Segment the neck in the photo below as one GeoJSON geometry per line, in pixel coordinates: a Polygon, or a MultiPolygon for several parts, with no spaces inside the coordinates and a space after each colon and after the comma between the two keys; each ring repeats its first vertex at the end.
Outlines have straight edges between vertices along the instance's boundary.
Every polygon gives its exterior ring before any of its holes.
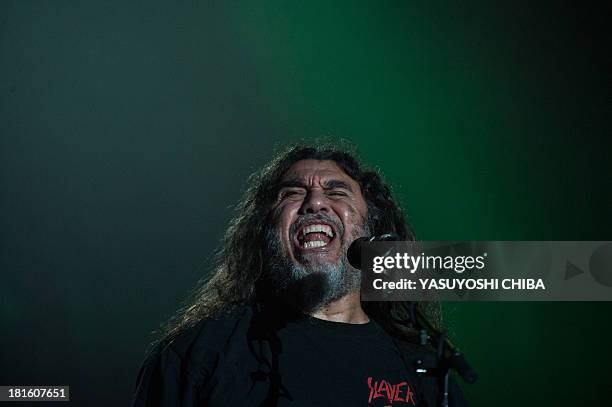
{"type": "Polygon", "coordinates": [[[360,298],[359,292],[354,292],[334,301],[325,307],[309,314],[312,316],[319,319],[336,322],[355,324],[363,324],[369,322],[369,318],[362,308],[360,298]]]}

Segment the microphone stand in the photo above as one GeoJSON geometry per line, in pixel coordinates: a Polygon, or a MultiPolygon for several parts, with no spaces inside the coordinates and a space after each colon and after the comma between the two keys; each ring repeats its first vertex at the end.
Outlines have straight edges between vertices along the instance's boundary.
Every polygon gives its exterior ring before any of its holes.
{"type": "Polygon", "coordinates": [[[421,366],[416,369],[416,374],[436,377],[442,380],[442,396],[440,401],[442,407],[449,407],[449,401],[450,370],[453,369],[465,380],[469,383],[474,383],[477,379],[477,374],[467,362],[464,356],[453,344],[447,337],[447,333],[437,330],[417,307],[417,302],[412,302],[410,310],[412,319],[420,329],[419,334],[421,345],[425,345],[429,342],[436,347],[436,363],[434,367],[429,367],[421,366]]]}

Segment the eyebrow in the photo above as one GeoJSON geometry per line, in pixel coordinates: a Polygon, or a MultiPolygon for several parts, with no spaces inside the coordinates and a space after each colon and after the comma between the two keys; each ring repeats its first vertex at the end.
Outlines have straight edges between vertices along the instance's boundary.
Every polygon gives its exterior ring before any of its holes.
{"type": "Polygon", "coordinates": [[[344,189],[350,191],[348,192],[353,192],[353,191],[349,184],[343,181],[339,180],[329,180],[323,183],[325,189],[344,189]]]}
{"type": "Polygon", "coordinates": [[[280,190],[284,188],[292,188],[290,187],[297,188],[305,188],[308,186],[301,179],[297,178],[292,178],[294,179],[290,179],[280,182],[282,183],[279,183],[276,189],[280,190]]]}
{"type": "MultiPolygon", "coordinates": [[[[323,182],[323,188],[327,190],[330,189],[344,189],[350,192],[354,192],[350,185],[346,182],[341,180],[332,180],[334,179],[323,182]]],[[[277,188],[279,191],[284,188],[302,188],[306,189],[307,187],[306,183],[301,179],[297,178],[293,178],[284,181],[279,184],[277,188]]]]}

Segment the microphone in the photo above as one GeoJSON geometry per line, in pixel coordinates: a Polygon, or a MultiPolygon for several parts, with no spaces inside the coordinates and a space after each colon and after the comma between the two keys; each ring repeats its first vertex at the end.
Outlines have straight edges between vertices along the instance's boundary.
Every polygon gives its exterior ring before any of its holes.
{"type": "Polygon", "coordinates": [[[363,248],[366,244],[370,242],[389,241],[399,241],[399,236],[394,233],[387,233],[383,234],[369,237],[361,237],[355,240],[349,247],[347,251],[347,258],[350,264],[355,268],[361,270],[361,253],[363,248]]]}

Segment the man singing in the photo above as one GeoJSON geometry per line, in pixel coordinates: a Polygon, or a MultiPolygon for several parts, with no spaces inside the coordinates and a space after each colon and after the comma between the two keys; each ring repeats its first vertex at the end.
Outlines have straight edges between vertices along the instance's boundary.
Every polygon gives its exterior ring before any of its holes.
{"type": "MultiPolygon", "coordinates": [[[[294,146],[284,151],[249,179],[247,189],[224,236],[213,272],[196,292],[192,300],[171,322],[141,368],[133,406],[437,406],[441,397],[437,378],[416,376],[417,367],[432,360],[432,351],[414,341],[415,326],[409,319],[409,302],[360,302],[360,272],[348,263],[346,253],[351,243],[359,237],[394,232],[403,240],[412,240],[413,236],[389,188],[375,171],[365,169],[352,153],[331,147],[294,146]]],[[[464,401],[457,385],[451,382],[450,406],[464,406],[464,401]]]]}

